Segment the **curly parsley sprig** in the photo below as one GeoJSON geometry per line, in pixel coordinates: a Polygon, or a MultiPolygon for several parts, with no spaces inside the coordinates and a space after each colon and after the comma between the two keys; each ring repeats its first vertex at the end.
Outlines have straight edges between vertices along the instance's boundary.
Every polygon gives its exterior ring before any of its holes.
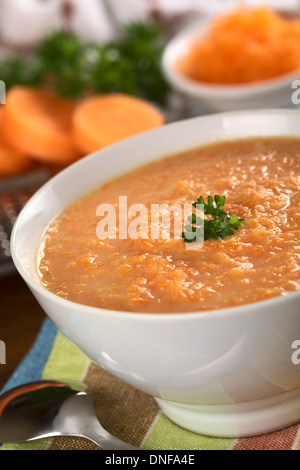
{"type": "Polygon", "coordinates": [[[245,219],[238,218],[236,215],[230,215],[224,209],[226,197],[225,196],[215,195],[213,199],[212,195],[208,195],[206,203],[202,195],[191,205],[195,208],[200,205],[203,205],[203,214],[211,216],[210,218],[203,218],[198,216],[194,213],[186,218],[190,224],[185,226],[185,230],[182,234],[182,238],[189,243],[193,242],[201,237],[204,231],[204,241],[211,238],[216,239],[220,238],[223,239],[228,236],[233,235],[235,230],[238,230],[241,224],[245,222],[245,219]]]}
{"type": "Polygon", "coordinates": [[[125,25],[122,37],[114,41],[109,41],[102,44],[92,43],[86,43],[80,38],[74,34],[62,31],[54,31],[42,39],[29,57],[17,53],[0,60],[0,79],[5,82],[7,89],[15,85],[38,86],[51,89],[64,97],[78,99],[89,94],[119,92],[141,97],[165,107],[167,102],[170,90],[161,68],[161,59],[164,48],[165,34],[162,24],[156,21],[136,21],[125,25]]]}

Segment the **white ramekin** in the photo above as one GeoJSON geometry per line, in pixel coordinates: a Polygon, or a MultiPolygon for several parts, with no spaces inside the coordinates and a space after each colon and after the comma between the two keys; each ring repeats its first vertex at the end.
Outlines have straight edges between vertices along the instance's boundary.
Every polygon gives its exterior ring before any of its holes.
{"type": "MultiPolygon", "coordinates": [[[[195,109],[203,107],[209,111],[228,111],[250,109],[289,107],[297,106],[292,101],[292,96],[295,91],[292,87],[293,82],[300,78],[300,70],[295,71],[275,78],[253,83],[237,85],[231,85],[211,84],[203,82],[197,82],[183,75],[178,69],[177,63],[179,58],[183,56],[187,52],[194,41],[202,37],[210,24],[211,18],[205,18],[190,25],[173,38],[166,47],[162,59],[162,67],[167,80],[174,89],[187,97],[193,104],[195,109]]],[[[298,98],[299,94],[297,92],[296,103],[298,105],[298,98]]],[[[300,86],[296,84],[296,89],[300,86]]]]}

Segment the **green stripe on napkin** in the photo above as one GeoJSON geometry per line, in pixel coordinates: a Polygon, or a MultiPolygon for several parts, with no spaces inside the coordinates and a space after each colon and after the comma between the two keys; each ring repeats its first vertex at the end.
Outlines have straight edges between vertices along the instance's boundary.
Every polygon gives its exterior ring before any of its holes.
{"type": "Polygon", "coordinates": [[[212,438],[196,434],[181,428],[168,419],[164,414],[160,413],[146,437],[143,444],[143,448],[147,450],[153,450],[151,449],[162,450],[229,450],[235,441],[234,439],[224,439],[212,438]]]}

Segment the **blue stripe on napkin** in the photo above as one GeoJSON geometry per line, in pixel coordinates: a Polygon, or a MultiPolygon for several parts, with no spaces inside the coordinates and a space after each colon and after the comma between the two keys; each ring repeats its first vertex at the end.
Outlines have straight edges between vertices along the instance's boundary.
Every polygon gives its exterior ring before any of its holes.
{"type": "Polygon", "coordinates": [[[44,322],[35,342],[33,346],[0,392],[1,394],[14,387],[29,382],[40,380],[46,363],[52,349],[53,343],[57,333],[57,328],[50,319],[47,318],[44,322]]]}

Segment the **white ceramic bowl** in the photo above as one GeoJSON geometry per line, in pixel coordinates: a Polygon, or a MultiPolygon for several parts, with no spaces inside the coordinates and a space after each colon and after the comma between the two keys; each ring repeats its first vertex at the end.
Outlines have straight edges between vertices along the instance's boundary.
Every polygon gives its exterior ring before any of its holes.
{"type": "Polygon", "coordinates": [[[217,85],[201,82],[197,82],[185,76],[178,71],[177,62],[179,58],[186,54],[190,47],[195,41],[203,36],[210,24],[211,18],[198,21],[188,26],[171,40],[165,49],[162,60],[162,67],[167,80],[173,88],[188,97],[194,105],[198,103],[199,105],[210,111],[227,111],[249,109],[274,108],[281,107],[293,107],[292,99],[292,95],[295,90],[292,87],[292,82],[300,77],[300,70],[272,79],[254,83],[238,85],[217,85]]]}
{"type": "Polygon", "coordinates": [[[195,432],[216,436],[247,436],[275,430],[300,421],[300,366],[292,363],[292,342],[300,339],[300,292],[248,305],[213,311],[182,314],[140,314],[93,308],[71,302],[55,295],[41,285],[37,272],[37,253],[41,239],[49,224],[70,202],[113,177],[166,155],[185,151],[209,142],[253,136],[267,136],[290,135],[300,137],[300,112],[285,110],[225,113],[174,123],[121,142],[84,158],[57,175],[38,191],[22,211],[14,227],[11,244],[15,265],[44,310],[61,331],[93,360],[112,374],[137,388],[154,396],[165,413],[178,424],[195,432]]]}

